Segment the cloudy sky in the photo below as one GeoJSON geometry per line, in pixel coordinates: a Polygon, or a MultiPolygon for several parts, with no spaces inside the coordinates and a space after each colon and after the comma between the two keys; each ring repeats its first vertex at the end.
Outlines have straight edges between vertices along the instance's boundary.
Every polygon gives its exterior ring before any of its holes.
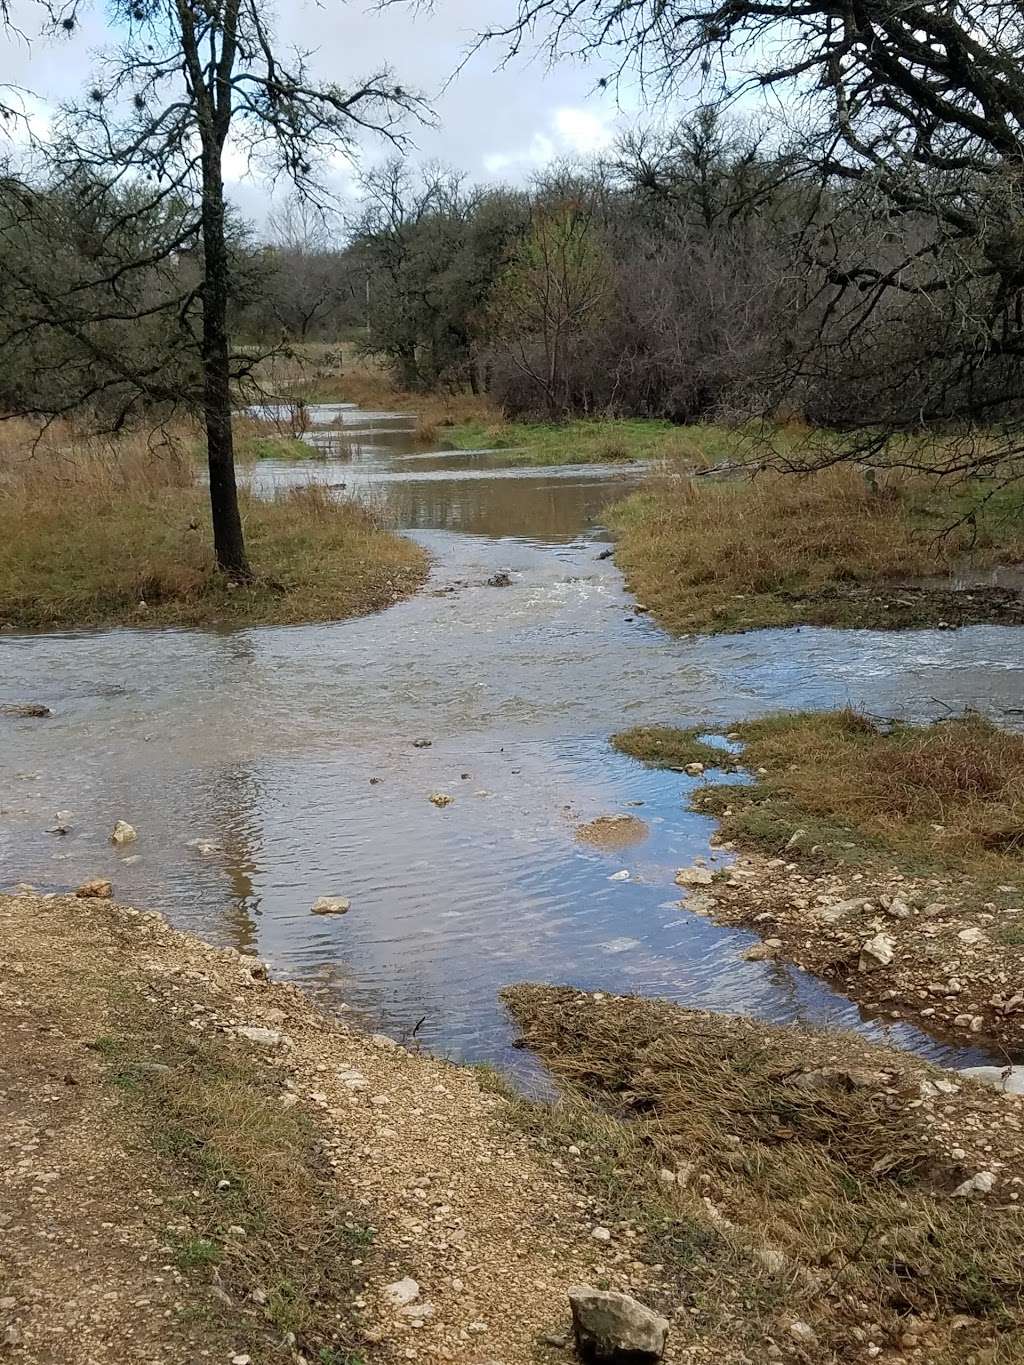
{"type": "MultiPolygon", "coordinates": [[[[501,48],[491,48],[473,56],[458,75],[454,75],[481,27],[509,18],[514,11],[514,0],[436,0],[432,8],[398,5],[379,11],[367,0],[276,0],[278,41],[314,51],[313,65],[320,75],[344,84],[387,64],[405,86],[418,89],[430,99],[439,122],[436,129],[413,129],[416,159],[439,160],[464,170],[474,180],[522,180],[535,168],[563,155],[597,153],[609,145],[618,127],[636,111],[621,110],[613,93],[595,89],[601,69],[564,62],[552,68],[541,54],[526,55],[503,67],[501,48]]],[[[29,87],[39,98],[39,118],[45,118],[46,107],[76,93],[88,76],[91,53],[104,42],[101,0],[72,40],[24,39],[8,32],[0,42],[0,82],[29,87]]],[[[235,183],[232,195],[249,217],[260,218],[265,210],[266,188],[246,178],[235,183]]],[[[38,33],[38,9],[33,0],[14,0],[14,17],[26,35],[38,33]]],[[[382,147],[366,143],[363,154],[368,160],[384,155],[382,147]]],[[[628,103],[629,93],[619,92],[618,101],[628,103]]]]}

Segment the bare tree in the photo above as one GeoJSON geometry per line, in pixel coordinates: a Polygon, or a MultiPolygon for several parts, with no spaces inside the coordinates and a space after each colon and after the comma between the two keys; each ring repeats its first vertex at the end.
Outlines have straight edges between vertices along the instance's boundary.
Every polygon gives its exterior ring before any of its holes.
{"type": "MultiPolygon", "coordinates": [[[[840,373],[850,357],[870,355],[880,378],[877,404],[857,406],[850,423],[873,432],[857,439],[858,454],[882,453],[894,428],[956,419],[971,437],[938,465],[944,472],[978,471],[1024,451],[1020,414],[1024,385],[1024,11],[1017,0],[520,0],[516,20],[485,35],[514,53],[533,43],[604,66],[603,84],[632,69],[654,98],[698,84],[703,102],[721,105],[760,90],[799,124],[802,166],[819,185],[802,236],[807,315],[817,324],[788,348],[786,377],[793,388],[840,373]],[[909,318],[923,345],[910,354],[892,320],[909,318]],[[1002,441],[973,439],[981,423],[1002,433],[1002,441]]],[[[906,442],[901,460],[921,463],[921,443],[906,442]]]]}
{"type": "MultiPolygon", "coordinates": [[[[199,391],[178,395],[201,409],[207,440],[212,518],[217,564],[236,580],[250,577],[237,496],[231,415],[233,382],[252,372],[253,357],[233,351],[229,335],[229,310],[237,274],[225,197],[225,159],[228,154],[271,177],[286,177],[302,197],[317,199],[317,167],[323,153],[351,150],[360,131],[370,130],[397,138],[397,119],[421,105],[383,70],[349,89],[314,78],[307,54],[284,51],[274,39],[267,6],[260,0],[113,0],[106,6],[112,45],[99,55],[87,97],[64,108],[42,153],[52,188],[79,187],[79,196],[101,200],[122,186],[143,187],[143,203],[128,211],[147,215],[172,204],[183,207],[172,219],[175,229],[134,259],[114,262],[101,245],[96,278],[115,288],[135,272],[193,253],[199,269],[195,284],[153,306],[177,315],[180,327],[194,338],[201,377],[199,391]]],[[[82,280],[66,293],[33,281],[38,325],[60,330],[75,329],[84,344],[98,345],[82,312],[82,280]]],[[[40,0],[50,28],[71,37],[77,32],[80,0],[40,0]]],[[[153,395],[161,390],[160,375],[127,369],[121,379],[153,395]]]]}

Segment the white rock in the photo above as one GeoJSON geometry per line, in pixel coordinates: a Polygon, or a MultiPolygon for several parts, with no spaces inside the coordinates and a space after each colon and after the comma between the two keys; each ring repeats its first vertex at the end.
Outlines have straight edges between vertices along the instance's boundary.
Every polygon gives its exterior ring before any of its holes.
{"type": "Polygon", "coordinates": [[[677,871],[675,878],[675,883],[680,886],[687,887],[707,886],[712,884],[713,874],[709,869],[697,866],[685,867],[677,871]]]}
{"type": "Polygon", "coordinates": [[[235,1031],[239,1036],[257,1045],[269,1047],[278,1047],[284,1042],[284,1036],[280,1031],[260,1026],[238,1026],[235,1031]]]}
{"type": "Polygon", "coordinates": [[[982,930],[976,926],[970,926],[958,932],[957,937],[963,943],[969,945],[979,944],[986,941],[986,936],[982,930]]]}
{"type": "Polygon", "coordinates": [[[588,1285],[570,1288],[569,1293],[577,1351],[583,1359],[610,1362],[657,1362],[664,1353],[669,1326],[668,1321],[629,1295],[619,1292],[598,1290],[588,1285]]]}
{"type": "Polygon", "coordinates": [[[111,836],[111,842],[118,844],[125,844],[133,841],[137,839],[137,833],[133,826],[122,820],[118,820],[115,824],[111,836]]]}
{"type": "Polygon", "coordinates": [[[992,1066],[994,1065],[971,1067],[962,1069],[957,1073],[1012,1095],[1024,1095],[1024,1065],[992,1066]]]}
{"type": "Polygon", "coordinates": [[[405,1277],[400,1280],[385,1286],[382,1292],[383,1299],[392,1307],[396,1309],[402,1309],[415,1302],[421,1292],[417,1281],[410,1277],[405,1277]]]}
{"type": "Polygon", "coordinates": [[[591,1237],[595,1240],[603,1242],[610,1242],[611,1238],[611,1232],[606,1228],[602,1226],[595,1226],[591,1232],[591,1237]]]}
{"type": "Polygon", "coordinates": [[[859,971],[867,971],[879,966],[889,966],[893,960],[894,954],[894,941],[887,934],[879,932],[860,946],[859,971]]]}
{"type": "Polygon", "coordinates": [[[321,896],[315,900],[311,908],[313,914],[321,915],[342,914],[347,913],[351,906],[351,901],[347,898],[339,896],[321,896]]]}
{"type": "Polygon", "coordinates": [[[909,906],[901,898],[893,896],[889,904],[885,909],[885,913],[892,918],[901,920],[909,918],[912,912],[909,906]]]}
{"type": "Polygon", "coordinates": [[[798,846],[807,836],[807,831],[804,829],[796,829],[789,838],[785,846],[786,849],[791,849],[798,846]]]}
{"type": "Polygon", "coordinates": [[[817,1337],[811,1325],[801,1320],[795,1320],[789,1324],[788,1329],[790,1335],[794,1340],[803,1344],[815,1344],[817,1337]]]}
{"type": "Polygon", "coordinates": [[[693,762],[685,765],[684,771],[689,775],[694,776],[698,776],[703,774],[705,770],[705,764],[698,762],[693,762]]]}
{"type": "Polygon", "coordinates": [[[623,869],[611,875],[606,879],[612,881],[624,881],[630,879],[630,873],[627,869],[623,869]]]}
{"type": "Polygon", "coordinates": [[[368,1082],[365,1076],[355,1068],[344,1068],[339,1068],[337,1073],[338,1079],[343,1086],[350,1090],[361,1090],[368,1088],[368,1082]]]}
{"type": "Polygon", "coordinates": [[[953,1191],[953,1197],[970,1197],[976,1194],[986,1194],[990,1192],[996,1182],[996,1176],[991,1171],[981,1171],[966,1180],[953,1191]]]}

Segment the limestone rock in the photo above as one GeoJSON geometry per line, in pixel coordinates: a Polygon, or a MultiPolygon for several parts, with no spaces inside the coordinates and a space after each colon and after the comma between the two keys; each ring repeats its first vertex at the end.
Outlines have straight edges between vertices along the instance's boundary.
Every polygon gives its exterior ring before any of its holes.
{"type": "Polygon", "coordinates": [[[111,881],[100,878],[95,878],[80,884],[75,893],[78,898],[95,898],[104,899],[111,898],[113,893],[111,881]]]}
{"type": "Polygon", "coordinates": [[[115,824],[111,836],[111,842],[121,845],[134,841],[137,837],[137,833],[133,826],[122,820],[118,820],[115,824]]]}
{"type": "Polygon", "coordinates": [[[683,887],[691,887],[708,886],[712,884],[713,876],[709,869],[697,866],[692,866],[679,869],[676,874],[675,879],[676,884],[683,887]]]}
{"type": "Polygon", "coordinates": [[[313,904],[311,910],[313,914],[322,915],[345,914],[351,907],[351,901],[347,898],[339,896],[320,896],[313,904]]]}
{"type": "Polygon", "coordinates": [[[960,1069],[959,1074],[1013,1095],[1024,1095],[1024,1065],[1010,1065],[1004,1066],[984,1065],[960,1069]]]}
{"type": "Polygon", "coordinates": [[[280,1031],[260,1026],[241,1026],[236,1029],[236,1033],[241,1037],[259,1046],[272,1047],[280,1047],[284,1040],[284,1036],[280,1031]]]}
{"type": "Polygon", "coordinates": [[[891,937],[884,933],[880,932],[861,945],[858,967],[861,972],[872,970],[880,966],[885,967],[892,963],[894,955],[894,942],[891,937]]]}
{"type": "Polygon", "coordinates": [[[443,808],[451,804],[453,799],[449,794],[438,792],[433,792],[429,798],[430,802],[439,808],[443,808]]]}
{"type": "Polygon", "coordinates": [[[578,1286],[569,1290],[569,1298],[577,1350],[583,1361],[608,1362],[612,1365],[639,1365],[660,1360],[664,1352],[669,1325],[668,1321],[629,1295],[620,1292],[599,1290],[589,1286],[578,1286]]]}
{"type": "Polygon", "coordinates": [[[953,1191],[953,1197],[969,1198],[975,1195],[989,1194],[996,1182],[996,1176],[991,1171],[981,1171],[966,1180],[953,1191]]]}
{"type": "Polygon", "coordinates": [[[416,1280],[408,1276],[384,1287],[382,1291],[382,1295],[386,1303],[394,1309],[400,1310],[415,1302],[419,1298],[420,1288],[416,1280]]]}

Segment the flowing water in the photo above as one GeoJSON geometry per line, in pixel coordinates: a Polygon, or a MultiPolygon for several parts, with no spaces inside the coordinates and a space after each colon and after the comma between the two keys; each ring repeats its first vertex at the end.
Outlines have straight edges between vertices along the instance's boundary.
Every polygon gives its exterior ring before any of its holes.
{"type": "MultiPolygon", "coordinates": [[[[433,575],[422,593],[378,616],[332,625],[226,630],[119,630],[5,637],[0,642],[0,699],[47,702],[52,720],[1,720],[0,879],[58,890],[107,874],[121,899],[163,910],[174,924],[269,959],[277,975],[298,979],[382,1029],[464,1059],[508,1061],[512,1031],[496,996],[502,985],[525,978],[663,995],[691,1005],[748,1012],[779,1022],[805,1019],[860,1029],[953,1063],[972,1057],[903,1026],[887,1028],[794,967],[741,960],[752,937],[679,909],[673,870],[708,852],[713,822],[685,809],[692,778],[647,769],[610,751],[608,734],[637,722],[722,725],[774,708],[857,703],[878,713],[925,717],[971,705],[1004,721],[1019,703],[1024,682],[1024,632],[999,626],[906,634],[796,630],[673,640],[636,611],[611,560],[602,559],[601,509],[637,481],[639,470],[596,466],[510,470],[507,453],[415,453],[407,417],[334,407],[314,410],[312,438],[325,458],[313,476],[378,504],[432,553],[433,575]],[[625,850],[606,854],[575,839],[577,823],[618,811],[642,818],[649,836],[625,850]],[[349,896],[353,909],[343,917],[312,916],[311,903],[323,894],[349,896]],[[118,817],[138,827],[138,842],[115,850],[107,836],[118,817]],[[68,836],[49,834],[57,810],[70,812],[68,836]],[[491,587],[486,580],[504,569],[512,585],[491,587]],[[439,791],[454,798],[443,810],[428,799],[439,791]]],[[[264,488],[310,477],[303,466],[266,462],[253,477],[264,488]]]]}

